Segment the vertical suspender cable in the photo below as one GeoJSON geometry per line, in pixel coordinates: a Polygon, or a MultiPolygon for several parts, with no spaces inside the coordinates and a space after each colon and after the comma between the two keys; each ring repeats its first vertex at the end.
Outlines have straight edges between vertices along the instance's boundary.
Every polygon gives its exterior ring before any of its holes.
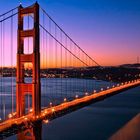
{"type": "MultiPolygon", "coordinates": [[[[91,75],[90,76],[88,79],[90,80],[88,80],[89,84],[89,91],[91,94],[91,82],[90,78],[91,80],[91,75]]],[[[90,73],[91,74],[91,71],[90,58],[89,61],[90,73]]]]}
{"type": "MultiPolygon", "coordinates": [[[[76,90],[75,85],[76,85],[75,80],[75,64],[74,57],[72,54],[72,60],[73,72],[73,94],[71,95],[75,95],[75,88],[76,90]]],[[[73,54],[75,53],[74,44],[72,42],[72,50],[73,54]]]]}
{"type": "MultiPolygon", "coordinates": [[[[3,71],[5,70],[5,23],[3,20],[3,71]]],[[[6,116],[6,110],[5,97],[5,77],[4,77],[3,78],[3,88],[4,86],[3,94],[4,92],[3,99],[3,108],[4,120],[6,116]]],[[[4,73],[3,73],[3,77],[4,75],[4,73]]],[[[4,18],[4,17],[3,16],[3,18],[4,18]]]]}
{"type": "MultiPolygon", "coordinates": [[[[83,94],[84,92],[84,88],[85,84],[84,86],[84,80],[85,72],[84,65],[82,63],[83,71],[83,78],[82,82],[83,86],[83,94]]],[[[84,62],[84,54],[82,52],[82,58],[84,62]]]]}
{"type": "MultiPolygon", "coordinates": [[[[42,65],[43,52],[42,47],[42,29],[40,29],[40,45],[39,43],[40,47],[40,72],[43,72],[42,65]]],[[[44,97],[42,101],[41,99],[42,103],[41,101],[41,107],[44,103],[44,97]]],[[[40,77],[41,79],[41,74],[40,77]]],[[[41,91],[43,94],[42,90],[41,91]]],[[[41,86],[41,88],[42,88],[42,87],[41,86]]],[[[42,96],[43,96],[43,95],[42,94],[42,96]]]]}
{"type": "MultiPolygon", "coordinates": [[[[30,96],[28,92],[28,113],[30,110],[30,96]]],[[[28,16],[28,20],[27,18],[28,22],[27,20],[28,27],[28,31],[30,27],[29,20],[29,14],[28,16]]],[[[28,74],[30,70],[29,66],[30,68],[30,64],[28,64],[27,68],[28,66],[27,70],[28,74]]],[[[29,53],[29,36],[28,38],[28,55],[29,53]]],[[[25,49],[25,48],[24,47],[24,49],[25,49]]]]}
{"type": "MultiPolygon", "coordinates": [[[[55,63],[56,73],[55,71],[57,77],[57,41],[55,41],[55,49],[54,47],[55,51],[55,63]]],[[[55,81],[56,82],[55,89],[56,97],[60,97],[56,94],[58,94],[57,91],[57,78],[56,76],[55,81]]],[[[57,40],[57,28],[55,24],[55,37],[57,40]]]]}
{"type": "MultiPolygon", "coordinates": [[[[45,63],[46,61],[45,68],[45,77],[46,75],[47,73],[46,74],[47,70],[47,34],[46,31],[44,35],[46,40],[44,41],[45,45],[45,51],[44,51],[46,55],[45,59],[46,59],[45,63]]],[[[45,88],[44,86],[45,93],[44,91],[45,96],[44,94],[45,98],[44,96],[45,100],[44,98],[45,102],[45,108],[47,104],[47,77],[46,77],[45,78],[45,82],[44,80],[45,88]]],[[[44,20],[46,21],[45,18],[44,20]]]]}
{"type": "MultiPolygon", "coordinates": [[[[66,81],[66,91],[65,95],[67,96],[67,91],[68,93],[67,88],[67,71],[68,73],[67,64],[67,50],[65,48],[65,65],[66,73],[65,77],[66,81]]],[[[67,49],[67,36],[65,36],[65,42],[66,46],[65,46],[67,49]]]]}
{"type": "MultiPolygon", "coordinates": [[[[49,55],[48,50],[49,46],[48,45],[48,40],[47,31],[46,33],[46,65],[45,76],[46,74],[45,80],[45,84],[46,82],[45,87],[46,87],[45,92],[46,97],[45,98],[47,101],[46,100],[46,105],[48,105],[48,100],[49,99],[46,99],[51,97],[46,95],[48,94],[47,91],[47,79],[48,81],[47,77],[48,65],[48,53],[49,55]]],[[[47,20],[46,19],[46,21],[47,21],[47,20]]],[[[46,106],[45,105],[45,107],[46,107],[46,106]]]]}
{"type": "MultiPolygon", "coordinates": [[[[49,64],[49,70],[51,66],[50,60],[51,62],[51,55],[50,54],[52,53],[51,50],[51,36],[49,34],[49,47],[48,45],[49,50],[49,61],[47,62],[49,62],[48,66],[49,64]]],[[[51,20],[49,18],[49,32],[51,35],[51,20]]],[[[53,98],[51,92],[52,94],[52,89],[50,92],[51,101],[50,104],[51,105],[53,98]]],[[[51,83],[51,78],[50,81],[51,83]]]]}
{"type": "Polygon", "coordinates": [[[1,114],[0,112],[1,116],[0,114],[0,119],[2,119],[2,115],[1,117],[2,113],[2,23],[0,23],[0,65],[1,63],[0,68],[0,73],[1,71],[0,76],[0,83],[1,81],[0,87],[1,85],[0,92],[0,100],[1,98],[0,102],[1,100],[0,106],[1,114]]]}
{"type": "MultiPolygon", "coordinates": [[[[44,89],[45,91],[45,95],[46,103],[47,103],[47,98],[48,98],[47,93],[47,72],[48,66],[48,61],[47,63],[48,59],[47,60],[48,56],[48,47],[47,42],[48,44],[47,39],[47,32],[46,35],[46,63],[45,76],[46,76],[45,79],[45,86],[46,88],[44,89]]],[[[47,104],[46,105],[45,103],[45,108],[46,106],[47,104]]]]}
{"type": "MultiPolygon", "coordinates": [[[[62,45],[61,46],[61,55],[60,53],[61,57],[61,99],[62,97],[62,91],[63,93],[62,89],[63,85],[62,87],[62,45]]],[[[60,39],[61,45],[62,43],[62,31],[60,29],[60,39]]]]}
{"type": "MultiPolygon", "coordinates": [[[[70,54],[70,61],[69,59],[70,65],[70,83],[69,88],[70,86],[69,90],[70,89],[69,93],[70,93],[72,92],[72,86],[73,88],[72,83],[72,69],[71,56],[71,52],[70,54]]],[[[70,40],[70,51],[72,51],[71,46],[72,48],[71,44],[72,45],[70,40]]],[[[70,94],[67,96],[69,97],[70,95],[70,94]]]]}
{"type": "MultiPolygon", "coordinates": [[[[87,85],[87,75],[86,74],[87,66],[85,66],[85,77],[86,87],[86,91],[85,91],[86,93],[88,88],[87,85]]],[[[87,55],[85,56],[86,60],[86,65],[87,63],[87,55]]]]}
{"type": "MultiPolygon", "coordinates": [[[[77,86],[79,96],[80,94],[79,95],[81,88],[78,87],[80,87],[80,83],[81,79],[80,80],[81,71],[80,67],[80,63],[79,59],[77,64],[78,68],[78,79],[77,86]]],[[[79,55],[79,51],[80,51],[78,47],[77,51],[78,50],[77,54],[78,58],[80,58],[79,55]]]]}
{"type": "MultiPolygon", "coordinates": [[[[76,79],[75,80],[76,84],[75,85],[76,89],[75,90],[75,94],[77,94],[77,75],[78,71],[77,62],[78,61],[76,57],[75,63],[76,75],[76,79]]],[[[75,56],[77,54],[76,47],[74,45],[75,56]]]]}
{"type": "MultiPolygon", "coordinates": [[[[13,88],[13,17],[11,17],[11,67],[12,71],[11,78],[11,87],[12,101],[12,114],[14,111],[14,101],[13,88]]],[[[13,10],[12,13],[13,15],[13,10]]]]}
{"type": "Polygon", "coordinates": [[[93,61],[91,62],[92,70],[92,76],[94,76],[93,81],[92,79],[93,85],[92,87],[94,88],[91,88],[94,94],[94,90],[96,90],[96,81],[94,71],[95,70],[94,67],[93,61]]]}
{"type": "MultiPolygon", "coordinates": [[[[47,102],[47,87],[45,83],[47,82],[46,72],[47,70],[47,35],[45,31],[44,32],[44,38],[45,48],[44,53],[45,51],[45,62],[44,75],[45,76],[44,83],[45,87],[44,85],[44,94],[45,106],[46,108],[47,102]]],[[[44,22],[46,22],[46,18],[44,16],[44,22]]],[[[46,25],[48,24],[44,24],[46,25]]],[[[46,27],[47,26],[45,26],[45,27],[46,27]]]]}
{"type": "MultiPolygon", "coordinates": [[[[44,36],[44,29],[42,32],[43,36],[42,34],[42,40],[41,38],[42,42],[42,49],[43,57],[42,64],[43,62],[42,69],[44,71],[42,71],[44,75],[45,66],[44,62],[45,64],[45,51],[44,47],[45,49],[44,44],[45,43],[44,39],[45,41],[44,36]]],[[[45,26],[44,22],[45,23],[44,19],[45,21],[44,16],[44,11],[43,13],[43,27],[45,27],[45,26]]],[[[45,98],[44,98],[43,99],[43,107],[45,107],[45,98]]],[[[43,96],[43,97],[45,96],[45,92],[43,96]]]]}
{"type": "Polygon", "coordinates": [[[92,92],[91,88],[92,84],[92,80],[91,67],[92,69],[91,64],[91,60],[89,58],[89,70],[90,74],[89,72],[90,75],[88,75],[89,88],[89,92],[91,93],[92,92]]]}

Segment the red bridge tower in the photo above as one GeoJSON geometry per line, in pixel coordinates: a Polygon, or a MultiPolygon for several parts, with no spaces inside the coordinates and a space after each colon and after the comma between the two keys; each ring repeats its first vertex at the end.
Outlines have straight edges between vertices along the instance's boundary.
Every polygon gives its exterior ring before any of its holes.
{"type": "Polygon", "coordinates": [[[21,6],[19,7],[18,12],[18,39],[17,58],[17,68],[16,95],[16,103],[17,113],[17,117],[21,117],[21,116],[25,115],[25,95],[29,95],[29,93],[32,97],[32,105],[33,115],[39,115],[41,111],[41,102],[40,75],[40,51],[39,42],[40,38],[39,27],[39,7],[38,3],[36,3],[32,6],[24,8],[21,6]],[[30,83],[25,83],[24,68],[24,64],[26,63],[32,63],[32,74],[33,72],[32,78],[32,82],[30,83]],[[32,41],[33,47],[33,53],[31,54],[24,54],[25,45],[24,44],[24,39],[31,37],[33,38],[33,43],[32,41]],[[34,21],[34,25],[33,29],[24,30],[23,28],[24,26],[24,17],[27,16],[31,16],[29,15],[33,15],[32,17],[34,21]]]}

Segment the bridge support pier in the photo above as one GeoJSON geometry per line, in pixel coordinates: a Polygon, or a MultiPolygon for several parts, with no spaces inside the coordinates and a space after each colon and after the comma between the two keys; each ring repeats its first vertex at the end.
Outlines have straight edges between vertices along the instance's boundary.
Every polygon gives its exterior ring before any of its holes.
{"type": "Polygon", "coordinates": [[[21,117],[21,116],[25,115],[25,107],[26,109],[25,102],[25,96],[27,95],[31,95],[32,97],[32,111],[35,116],[39,115],[41,111],[41,102],[40,75],[40,56],[39,41],[40,37],[39,28],[39,7],[38,3],[36,3],[32,6],[24,8],[21,6],[19,7],[18,12],[18,37],[17,60],[17,70],[16,89],[16,101],[17,117],[21,117]],[[32,82],[30,83],[25,83],[25,76],[24,71],[25,73],[25,67],[24,67],[26,63],[31,63],[32,65],[32,82]],[[24,54],[25,45],[24,44],[24,39],[27,38],[32,38],[33,42],[32,41],[33,47],[33,52],[30,54],[24,54]],[[24,17],[26,16],[32,16],[34,25],[33,29],[24,30],[24,17]]]}

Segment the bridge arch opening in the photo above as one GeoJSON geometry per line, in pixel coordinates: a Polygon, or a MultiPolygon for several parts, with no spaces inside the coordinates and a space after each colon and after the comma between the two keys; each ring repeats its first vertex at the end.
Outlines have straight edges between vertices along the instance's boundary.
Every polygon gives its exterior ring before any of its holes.
{"type": "Polygon", "coordinates": [[[30,13],[31,14],[25,14],[23,17],[23,29],[26,30],[32,30],[34,27],[34,14],[30,13]]]}
{"type": "Polygon", "coordinates": [[[31,63],[24,63],[24,82],[27,83],[32,83],[33,81],[33,64],[31,63]]]}

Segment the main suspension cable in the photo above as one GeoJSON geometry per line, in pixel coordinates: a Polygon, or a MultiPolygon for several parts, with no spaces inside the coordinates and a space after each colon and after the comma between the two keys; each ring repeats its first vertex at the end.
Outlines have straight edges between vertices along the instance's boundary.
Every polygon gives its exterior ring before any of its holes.
{"type": "Polygon", "coordinates": [[[81,47],[80,48],[78,44],[74,42],[72,38],[67,34],[66,33],[53,19],[51,17],[42,7],[40,7],[41,9],[52,22],[65,34],[74,44],[75,46],[76,44],[76,48],[77,47],[90,59],[98,66],[101,67],[101,65],[99,65],[94,59],[93,61],[93,57],[92,59],[81,47]]]}

